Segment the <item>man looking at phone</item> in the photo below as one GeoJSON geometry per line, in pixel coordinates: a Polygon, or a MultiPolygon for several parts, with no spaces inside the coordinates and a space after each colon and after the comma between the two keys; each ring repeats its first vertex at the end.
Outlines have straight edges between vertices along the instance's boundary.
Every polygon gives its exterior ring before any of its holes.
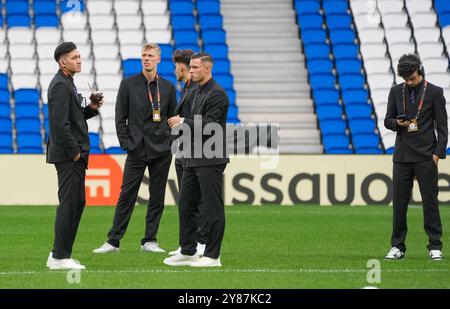
{"type": "Polygon", "coordinates": [[[411,196],[414,177],[418,180],[423,203],[424,227],[429,239],[428,249],[431,260],[442,260],[442,244],[441,240],[442,230],[438,202],[438,159],[445,159],[448,135],[447,113],[445,107],[446,101],[443,94],[443,89],[426,81],[423,67],[419,57],[414,54],[405,54],[400,59],[398,65],[398,74],[406,81],[391,88],[388,100],[387,112],[384,123],[386,128],[397,132],[393,160],[393,228],[391,240],[391,249],[384,259],[400,259],[405,256],[406,248],[405,242],[407,231],[407,209],[411,196]]]}

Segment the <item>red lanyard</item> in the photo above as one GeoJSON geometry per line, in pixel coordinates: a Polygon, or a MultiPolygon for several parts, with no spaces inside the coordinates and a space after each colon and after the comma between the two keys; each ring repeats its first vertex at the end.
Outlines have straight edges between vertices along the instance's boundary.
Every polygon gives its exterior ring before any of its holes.
{"type": "Polygon", "coordinates": [[[149,99],[153,110],[159,110],[160,108],[160,96],[159,81],[159,77],[160,76],[156,75],[156,82],[157,86],[156,87],[157,97],[156,108],[154,105],[153,100],[153,96],[150,89],[150,81],[148,82],[147,87],[149,99]]]}
{"type": "MultiPolygon", "coordinates": [[[[427,87],[428,82],[425,79],[424,86],[421,98],[419,104],[417,113],[416,118],[419,118],[420,112],[423,106],[424,99],[427,87]]],[[[406,103],[405,93],[406,83],[404,83],[403,86],[403,102],[404,114],[406,114],[406,103]]]]}

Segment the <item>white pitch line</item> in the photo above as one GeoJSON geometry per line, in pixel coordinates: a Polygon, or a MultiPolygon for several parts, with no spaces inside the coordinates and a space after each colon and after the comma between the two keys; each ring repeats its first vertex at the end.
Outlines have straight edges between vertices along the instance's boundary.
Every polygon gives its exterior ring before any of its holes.
{"type": "MultiPolygon", "coordinates": [[[[365,273],[369,271],[369,269],[194,269],[143,269],[141,270],[83,270],[82,273],[116,274],[125,273],[365,273]]],[[[15,276],[43,274],[58,274],[67,272],[70,270],[47,270],[45,271],[20,271],[0,272],[0,276],[15,276]]],[[[433,273],[450,272],[450,269],[387,269],[380,272],[416,273],[433,273]]]]}

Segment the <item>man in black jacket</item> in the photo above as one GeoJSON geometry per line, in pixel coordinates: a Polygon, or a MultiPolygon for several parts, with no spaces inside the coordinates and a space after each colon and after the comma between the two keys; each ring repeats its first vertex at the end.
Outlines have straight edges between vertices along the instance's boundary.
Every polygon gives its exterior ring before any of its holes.
{"type": "Polygon", "coordinates": [[[418,180],[423,203],[424,221],[424,227],[429,239],[428,249],[431,260],[442,260],[442,244],[441,240],[442,230],[438,204],[438,159],[445,159],[448,135],[447,114],[445,106],[446,101],[443,95],[443,89],[432,84],[424,79],[424,70],[419,57],[414,54],[406,54],[401,57],[398,64],[398,75],[403,78],[405,82],[391,88],[388,100],[387,112],[384,123],[386,128],[397,132],[393,162],[393,229],[391,241],[392,248],[384,258],[389,259],[399,259],[404,257],[406,249],[405,242],[407,231],[407,222],[406,218],[408,205],[411,197],[414,177],[418,180]],[[437,132],[437,139],[435,133],[435,128],[437,132]]]}
{"type": "MultiPolygon", "coordinates": [[[[190,60],[194,52],[191,50],[188,49],[184,50],[176,50],[173,55],[173,61],[175,65],[175,74],[178,81],[184,83],[184,86],[181,92],[181,99],[175,111],[175,114],[181,117],[189,117],[191,110],[191,106],[193,97],[198,85],[197,83],[191,80],[191,76],[189,70],[190,60]]],[[[195,207],[194,215],[198,218],[198,229],[197,250],[197,254],[203,256],[204,251],[207,238],[205,232],[205,223],[204,216],[200,217],[197,203],[193,206],[195,207]]],[[[178,185],[178,187],[181,188],[182,179],[184,166],[186,161],[185,158],[177,158],[175,159],[175,163],[178,185]]],[[[169,252],[169,255],[174,255],[181,252],[181,246],[176,250],[169,252]]]]}
{"type": "MultiPolygon", "coordinates": [[[[183,124],[183,134],[188,133],[190,145],[190,153],[186,159],[186,163],[183,173],[179,205],[180,237],[181,253],[165,259],[164,264],[171,266],[221,267],[220,250],[225,228],[225,219],[223,195],[223,173],[229,160],[226,151],[226,124],[229,101],[224,89],[217,84],[212,77],[212,71],[213,61],[211,55],[204,53],[199,53],[192,56],[190,63],[190,71],[192,80],[200,84],[195,92],[189,117],[176,116],[169,119],[169,126],[173,128],[183,124]],[[198,226],[194,212],[197,203],[201,214],[204,213],[206,220],[206,230],[207,240],[204,255],[200,259],[196,252],[197,230],[198,226]]],[[[183,148],[183,153],[188,152],[183,148]]]]}
{"type": "Polygon", "coordinates": [[[172,157],[170,144],[171,140],[170,129],[167,123],[167,119],[173,116],[176,106],[176,96],[175,87],[167,80],[157,74],[157,66],[161,59],[161,48],[154,43],[143,45],[141,56],[143,72],[122,80],[117,96],[115,113],[117,135],[122,149],[127,151],[122,187],[114,218],[113,225],[108,234],[108,241],[92,252],[97,253],[105,253],[119,251],[120,241],[126,232],[136,201],[145,170],[149,168],[149,190],[150,196],[147,212],[145,234],[141,242],[141,250],[147,252],[165,252],[158,244],[156,238],[160,221],[164,208],[164,201],[166,185],[172,157]]]}
{"type": "Polygon", "coordinates": [[[82,106],[82,97],[77,93],[77,89],[74,83],[73,76],[81,71],[81,60],[75,44],[71,42],[64,42],[55,49],[54,57],[59,66],[59,70],[49,85],[48,94],[49,124],[50,131],[48,139],[46,161],[55,165],[58,176],[58,188],[59,206],[56,212],[54,245],[46,264],[51,269],[84,269],[86,268],[71,258],[72,249],[81,217],[85,206],[85,171],[87,167],[90,147],[88,128],[86,120],[98,114],[97,110],[103,102],[96,104],[92,102],[86,107],[82,106]]]}

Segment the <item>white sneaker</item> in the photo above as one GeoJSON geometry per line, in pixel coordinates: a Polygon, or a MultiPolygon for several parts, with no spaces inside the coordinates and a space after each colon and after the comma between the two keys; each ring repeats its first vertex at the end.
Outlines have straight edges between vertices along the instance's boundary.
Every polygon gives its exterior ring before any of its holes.
{"type": "Polygon", "coordinates": [[[198,261],[199,259],[198,255],[196,254],[192,256],[186,255],[184,255],[180,253],[164,259],[163,263],[166,265],[171,266],[191,266],[191,264],[198,261]]]}
{"type": "Polygon", "coordinates": [[[179,248],[173,251],[171,251],[167,254],[169,254],[169,256],[178,255],[176,254],[181,254],[181,247],[177,247],[179,248]]]}
{"type": "Polygon", "coordinates": [[[390,260],[395,260],[404,258],[405,254],[404,252],[403,252],[399,249],[395,247],[392,247],[388,253],[384,258],[390,260]]]}
{"type": "MultiPolygon", "coordinates": [[[[205,244],[197,243],[196,252],[201,258],[204,254],[204,253],[206,246],[205,244]]],[[[178,247],[178,249],[168,252],[169,256],[172,256],[177,254],[181,254],[181,247],[178,247]]]]}
{"type": "Polygon", "coordinates": [[[207,257],[202,257],[196,262],[191,263],[191,265],[189,266],[196,267],[221,267],[222,265],[220,259],[220,257],[216,259],[211,258],[207,257]]]}
{"type": "Polygon", "coordinates": [[[196,253],[201,257],[203,257],[206,247],[206,244],[197,243],[197,251],[196,253]]]}
{"type": "Polygon", "coordinates": [[[50,252],[50,253],[47,260],[46,266],[48,267],[52,264],[53,260],[52,252],[50,252]]]}
{"type": "Polygon", "coordinates": [[[113,252],[119,252],[119,248],[117,247],[115,247],[110,244],[106,242],[102,245],[102,246],[98,248],[93,250],[92,252],[94,253],[101,254],[113,252]]]}
{"type": "Polygon", "coordinates": [[[441,250],[430,250],[429,253],[431,260],[436,261],[438,261],[443,260],[443,256],[441,250]]]}
{"type": "Polygon", "coordinates": [[[69,269],[84,270],[85,266],[80,264],[78,261],[71,259],[58,259],[52,258],[52,261],[46,265],[50,268],[48,269],[54,270],[69,269]]]}
{"type": "Polygon", "coordinates": [[[141,247],[141,251],[148,252],[162,253],[166,252],[164,249],[160,248],[158,244],[155,242],[147,242],[142,245],[141,247]]]}

